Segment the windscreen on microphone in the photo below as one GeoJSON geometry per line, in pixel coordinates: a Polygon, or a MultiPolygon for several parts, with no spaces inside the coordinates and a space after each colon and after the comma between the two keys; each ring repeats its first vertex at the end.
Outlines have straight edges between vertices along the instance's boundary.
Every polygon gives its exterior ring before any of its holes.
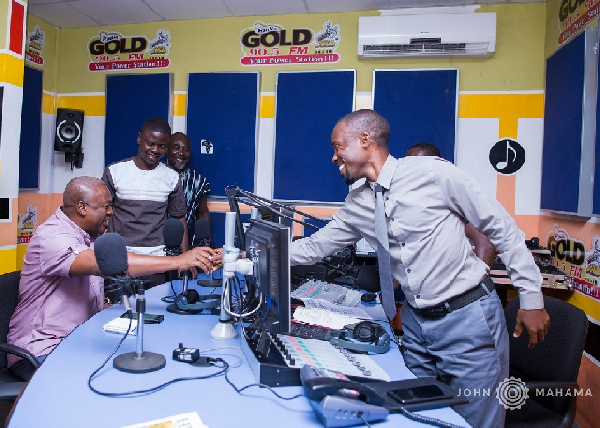
{"type": "Polygon", "coordinates": [[[194,240],[198,242],[200,246],[211,246],[211,231],[210,224],[207,220],[201,219],[200,220],[196,220],[195,225],[195,238],[194,240]]]}
{"type": "Polygon", "coordinates": [[[176,219],[171,218],[167,219],[163,228],[163,234],[165,246],[169,248],[179,247],[183,240],[184,232],[182,220],[176,219]]]}
{"type": "Polygon", "coordinates": [[[99,236],[94,243],[94,252],[99,269],[103,276],[109,277],[112,276],[121,275],[128,270],[127,252],[126,245],[124,238],[117,233],[106,233],[106,234],[99,236]]]}

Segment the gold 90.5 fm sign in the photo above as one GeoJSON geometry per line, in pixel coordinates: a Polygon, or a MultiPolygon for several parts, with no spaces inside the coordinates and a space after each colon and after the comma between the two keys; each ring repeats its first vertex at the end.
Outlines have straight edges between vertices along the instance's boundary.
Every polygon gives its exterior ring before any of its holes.
{"type": "Polygon", "coordinates": [[[143,35],[127,36],[117,32],[110,32],[102,30],[88,41],[88,49],[90,60],[88,67],[89,71],[109,71],[162,68],[167,68],[171,62],[167,57],[171,46],[169,30],[158,29],[153,40],[143,35]]]}
{"type": "Polygon", "coordinates": [[[260,22],[255,22],[252,27],[244,29],[241,33],[240,38],[241,47],[243,55],[240,61],[243,66],[279,65],[327,63],[338,63],[341,56],[336,52],[340,41],[340,31],[339,24],[333,25],[330,20],[323,24],[323,29],[315,33],[311,28],[293,28],[287,29],[278,24],[267,24],[260,22]]]}

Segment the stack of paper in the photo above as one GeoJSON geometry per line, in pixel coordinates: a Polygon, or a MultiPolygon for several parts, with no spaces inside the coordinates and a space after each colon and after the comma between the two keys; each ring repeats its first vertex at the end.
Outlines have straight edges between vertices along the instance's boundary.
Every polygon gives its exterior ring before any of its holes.
{"type": "MultiPolygon", "coordinates": [[[[123,318],[119,317],[110,321],[103,326],[105,332],[119,333],[124,334],[127,330],[130,324],[129,318],[123,318]]],[[[134,335],[136,334],[137,320],[133,319],[131,321],[131,326],[129,330],[129,334],[134,335]]]]}
{"type": "Polygon", "coordinates": [[[185,413],[172,416],[143,423],[133,425],[129,425],[122,428],[183,428],[181,427],[190,428],[208,428],[208,426],[204,424],[196,412],[189,413],[185,413]]]}

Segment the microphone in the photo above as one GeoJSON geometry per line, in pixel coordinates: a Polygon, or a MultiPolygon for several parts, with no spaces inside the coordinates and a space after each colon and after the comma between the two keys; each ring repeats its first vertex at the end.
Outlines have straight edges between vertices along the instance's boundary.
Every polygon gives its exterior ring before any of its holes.
{"type": "MultiPolygon", "coordinates": [[[[219,296],[200,296],[198,292],[194,289],[188,289],[190,271],[186,269],[182,273],[182,292],[175,296],[173,304],[167,306],[166,310],[169,312],[184,315],[192,315],[201,313],[204,309],[216,307],[220,301],[219,296]]],[[[165,245],[165,252],[167,256],[177,256],[181,254],[180,247],[183,240],[184,232],[183,224],[180,220],[171,218],[166,220],[163,230],[163,234],[165,245]]],[[[205,235],[206,226],[202,226],[201,235],[205,235]]],[[[208,234],[210,238],[210,225],[205,221],[208,228],[208,234]]],[[[198,224],[195,229],[198,231],[198,224]]]]}
{"type": "Polygon", "coordinates": [[[195,237],[194,242],[198,242],[197,246],[204,247],[202,246],[214,248],[214,244],[211,239],[211,231],[210,224],[207,220],[202,219],[196,220],[195,227],[195,237]]]}
{"type": "MultiPolygon", "coordinates": [[[[215,247],[214,243],[211,238],[211,234],[210,223],[204,219],[196,220],[195,227],[195,236],[194,241],[199,244],[196,246],[213,248],[215,247]]],[[[211,272],[210,279],[204,280],[200,279],[196,280],[198,285],[204,287],[211,287],[213,288],[222,286],[222,279],[213,279],[213,275],[211,272]]]]}
{"type": "Polygon", "coordinates": [[[99,269],[103,276],[113,281],[111,284],[105,284],[104,289],[105,296],[111,301],[115,301],[120,298],[128,313],[131,314],[131,308],[128,295],[133,294],[131,280],[125,272],[128,270],[127,253],[125,241],[123,237],[116,233],[107,233],[98,237],[94,244],[94,252],[99,269]]]}
{"type": "Polygon", "coordinates": [[[184,233],[183,224],[179,219],[168,218],[170,219],[167,219],[163,228],[163,235],[165,246],[165,254],[168,256],[177,256],[181,254],[180,246],[183,240],[184,233]]]}
{"type": "MultiPolygon", "coordinates": [[[[104,276],[114,281],[115,288],[108,290],[120,296],[131,318],[131,310],[126,289],[131,291],[133,282],[138,285],[136,306],[137,318],[136,351],[117,356],[113,361],[113,367],[118,370],[133,373],[145,373],[157,370],[166,366],[166,358],[162,355],[143,351],[143,341],[145,305],[145,293],[142,281],[129,278],[125,272],[128,268],[126,244],[123,237],[116,233],[106,233],[96,240],[94,246],[94,252],[99,269],[104,276]]],[[[105,285],[105,296],[107,288],[105,285]]]]}

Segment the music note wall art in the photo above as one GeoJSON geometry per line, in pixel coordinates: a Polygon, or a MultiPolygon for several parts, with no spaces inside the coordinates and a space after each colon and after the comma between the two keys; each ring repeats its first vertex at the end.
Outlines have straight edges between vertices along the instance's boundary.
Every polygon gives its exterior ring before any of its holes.
{"type": "Polygon", "coordinates": [[[502,139],[495,144],[490,150],[489,155],[489,161],[493,168],[499,173],[508,175],[516,172],[525,164],[525,150],[517,141],[510,139],[502,139]]]}

